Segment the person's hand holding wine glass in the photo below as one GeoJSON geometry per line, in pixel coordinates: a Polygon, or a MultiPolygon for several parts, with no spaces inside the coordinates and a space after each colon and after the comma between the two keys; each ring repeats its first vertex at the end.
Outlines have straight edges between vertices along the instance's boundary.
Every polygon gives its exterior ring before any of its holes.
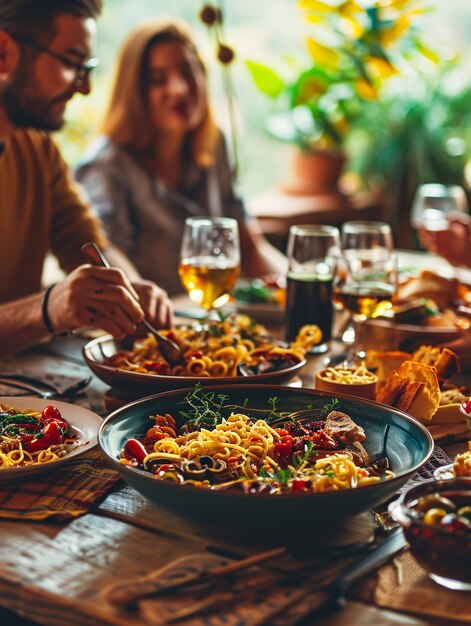
{"type": "Polygon", "coordinates": [[[194,217],[186,219],[182,242],[179,269],[180,279],[192,302],[203,307],[208,313],[209,320],[212,310],[224,305],[229,301],[231,292],[234,287],[240,272],[240,252],[238,228],[236,220],[229,218],[194,217]]]}
{"type": "Polygon", "coordinates": [[[352,221],[344,224],[342,228],[341,240],[342,246],[342,256],[334,290],[334,299],[336,304],[350,312],[356,327],[355,339],[348,356],[347,360],[351,361],[362,348],[361,333],[363,322],[368,319],[382,315],[392,308],[391,302],[397,287],[397,256],[394,252],[390,225],[380,222],[359,222],[352,221]]]}
{"type": "Polygon", "coordinates": [[[463,188],[457,185],[446,185],[433,183],[419,185],[414,198],[411,213],[411,224],[418,232],[421,245],[428,250],[442,256],[453,265],[457,266],[462,265],[471,266],[471,232],[470,228],[471,220],[468,214],[469,209],[466,194],[463,188]]]}

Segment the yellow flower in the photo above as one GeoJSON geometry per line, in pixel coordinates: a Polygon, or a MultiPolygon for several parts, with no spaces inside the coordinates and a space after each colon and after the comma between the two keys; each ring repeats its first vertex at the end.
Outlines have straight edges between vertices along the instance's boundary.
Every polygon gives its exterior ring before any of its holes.
{"type": "Polygon", "coordinates": [[[311,37],[309,37],[307,41],[308,49],[316,65],[323,66],[330,68],[336,68],[340,59],[340,54],[332,48],[329,48],[318,42],[311,37]]]}
{"type": "Polygon", "coordinates": [[[386,28],[382,28],[379,34],[379,39],[382,44],[386,46],[392,43],[401,37],[402,34],[407,31],[410,27],[410,21],[409,17],[405,15],[401,15],[393,24],[392,26],[386,28]]]}
{"type": "Polygon", "coordinates": [[[357,92],[359,96],[365,99],[372,100],[376,99],[378,94],[376,90],[372,84],[363,78],[357,78],[355,81],[355,87],[357,92]]]}
{"type": "Polygon", "coordinates": [[[387,59],[380,57],[374,57],[374,56],[368,59],[367,63],[372,74],[382,79],[386,79],[396,74],[399,74],[399,72],[395,66],[387,59]]]}
{"type": "Polygon", "coordinates": [[[319,0],[300,0],[299,5],[302,9],[306,9],[310,11],[316,12],[327,13],[337,13],[337,7],[321,1],[319,0]]]}

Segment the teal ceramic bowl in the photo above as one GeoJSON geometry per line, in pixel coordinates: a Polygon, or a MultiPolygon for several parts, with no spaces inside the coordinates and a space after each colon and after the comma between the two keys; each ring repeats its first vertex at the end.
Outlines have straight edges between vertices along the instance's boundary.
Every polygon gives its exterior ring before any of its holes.
{"type": "Polygon", "coordinates": [[[157,394],[132,403],[110,414],[101,426],[98,437],[99,445],[126,482],[154,503],[158,509],[164,509],[192,521],[239,530],[284,532],[321,527],[365,511],[390,498],[429,458],[433,449],[433,441],[427,429],[412,417],[400,411],[375,402],[339,394],[333,395],[322,391],[265,385],[238,385],[223,387],[204,388],[205,392],[224,393],[227,397],[226,403],[244,405],[253,409],[266,409],[270,406],[269,398],[277,397],[277,410],[292,412],[308,408],[321,409],[336,397],[341,402],[336,408],[350,415],[354,421],[364,429],[367,437],[364,445],[370,456],[380,455],[384,447],[395,476],[392,480],[382,481],[365,487],[325,493],[249,494],[237,491],[214,491],[154,479],[150,473],[123,465],[118,462],[119,453],[127,439],[142,436],[149,429],[149,415],[170,413],[182,425],[183,419],[178,412],[188,410],[185,399],[189,389],[157,394]]]}

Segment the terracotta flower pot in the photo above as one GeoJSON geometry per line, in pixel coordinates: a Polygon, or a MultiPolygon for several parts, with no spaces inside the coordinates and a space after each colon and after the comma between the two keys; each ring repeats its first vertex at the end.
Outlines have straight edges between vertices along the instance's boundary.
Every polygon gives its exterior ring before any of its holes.
{"type": "Polygon", "coordinates": [[[296,149],[292,152],[289,165],[288,176],[288,180],[282,187],[284,192],[290,194],[308,195],[323,194],[335,194],[339,193],[338,184],[339,179],[346,161],[345,155],[340,152],[321,151],[305,152],[296,149]]]}

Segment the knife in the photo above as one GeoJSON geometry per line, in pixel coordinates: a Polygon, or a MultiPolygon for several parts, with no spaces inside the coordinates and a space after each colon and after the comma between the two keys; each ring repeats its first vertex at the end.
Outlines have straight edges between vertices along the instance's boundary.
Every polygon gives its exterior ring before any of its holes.
{"type": "Polygon", "coordinates": [[[397,527],[393,530],[377,545],[369,551],[367,555],[361,555],[351,564],[341,571],[340,575],[320,591],[319,600],[311,610],[296,622],[294,626],[312,626],[313,618],[317,618],[329,611],[341,608],[345,601],[345,595],[349,587],[359,579],[383,565],[406,546],[407,542],[401,527],[397,527]]]}

